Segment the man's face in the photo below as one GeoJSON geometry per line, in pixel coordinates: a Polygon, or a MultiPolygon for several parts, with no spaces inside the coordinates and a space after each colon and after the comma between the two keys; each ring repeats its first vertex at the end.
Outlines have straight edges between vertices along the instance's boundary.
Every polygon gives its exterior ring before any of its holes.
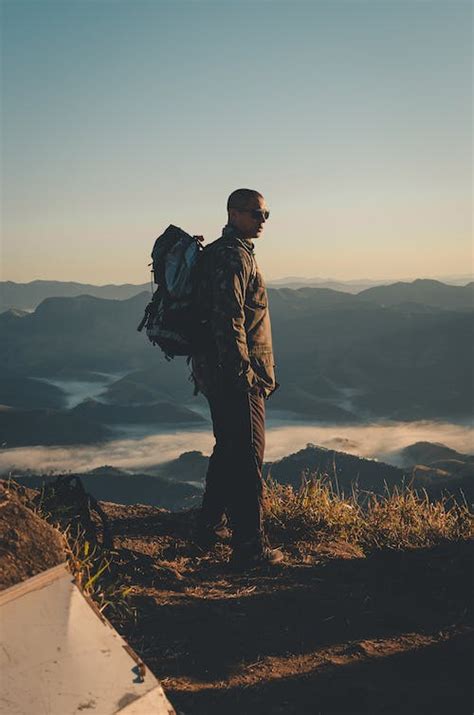
{"type": "Polygon", "coordinates": [[[239,232],[243,238],[258,238],[263,234],[265,219],[264,213],[268,211],[265,201],[263,197],[255,197],[249,201],[244,210],[232,208],[229,211],[229,221],[239,232]]]}

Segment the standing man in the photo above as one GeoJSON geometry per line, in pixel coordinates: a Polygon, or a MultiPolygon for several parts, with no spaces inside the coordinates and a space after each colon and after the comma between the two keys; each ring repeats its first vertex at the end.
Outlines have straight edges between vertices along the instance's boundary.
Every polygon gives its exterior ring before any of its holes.
{"type": "Polygon", "coordinates": [[[199,303],[203,308],[202,318],[206,328],[206,335],[201,353],[193,358],[193,372],[197,389],[203,392],[209,401],[215,439],[215,446],[209,462],[197,539],[203,549],[211,546],[225,533],[228,516],[232,530],[232,564],[238,568],[250,568],[261,565],[274,565],[283,561],[283,552],[268,546],[264,533],[262,517],[262,470],[265,442],[265,401],[276,388],[270,319],[265,285],[254,255],[254,240],[261,237],[269,214],[264,198],[258,191],[239,188],[230,195],[227,203],[228,221],[220,238],[205,249],[203,267],[205,278],[201,281],[202,291],[199,303]]]}

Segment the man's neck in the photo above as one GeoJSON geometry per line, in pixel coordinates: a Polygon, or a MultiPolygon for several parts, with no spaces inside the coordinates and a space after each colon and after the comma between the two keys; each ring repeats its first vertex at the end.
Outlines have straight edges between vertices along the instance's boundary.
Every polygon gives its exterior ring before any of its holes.
{"type": "Polygon", "coordinates": [[[242,235],[240,231],[232,224],[228,223],[223,229],[222,236],[226,237],[238,239],[245,242],[250,245],[253,250],[253,246],[254,248],[253,238],[249,238],[242,235]]]}

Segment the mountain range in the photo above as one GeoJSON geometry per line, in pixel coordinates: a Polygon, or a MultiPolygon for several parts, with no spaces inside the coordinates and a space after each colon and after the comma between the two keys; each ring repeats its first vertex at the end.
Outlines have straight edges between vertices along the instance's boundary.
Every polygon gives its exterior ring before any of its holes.
{"type": "MultiPolygon", "coordinates": [[[[11,281],[0,281],[0,312],[11,309],[32,311],[44,300],[51,297],[77,297],[83,295],[88,295],[99,298],[124,300],[144,292],[150,293],[155,288],[151,282],[136,285],[132,284],[116,284],[97,285],[75,282],[40,280],[36,280],[28,283],[18,283],[11,281]]],[[[380,286],[388,287],[393,281],[362,279],[345,281],[321,278],[287,277],[268,281],[268,287],[298,289],[303,287],[324,288],[354,294],[358,294],[364,290],[380,286]]],[[[456,286],[465,286],[471,278],[467,275],[437,280],[425,279],[435,283],[443,282],[456,286]]],[[[410,282],[398,282],[394,285],[410,285],[410,282]]]]}
{"type": "Polygon", "coordinates": [[[140,285],[126,284],[117,285],[111,284],[100,286],[75,282],[37,280],[27,283],[18,283],[11,281],[0,281],[0,310],[7,310],[11,308],[32,311],[44,300],[53,297],[77,297],[83,295],[88,295],[99,298],[110,299],[127,299],[144,291],[151,291],[150,283],[145,283],[140,285]]]}
{"type": "Polygon", "coordinates": [[[183,429],[205,422],[201,416],[181,406],[163,402],[142,406],[117,405],[112,406],[89,399],[69,410],[39,409],[17,409],[0,404],[0,447],[4,449],[23,446],[96,444],[127,436],[131,425],[153,425],[156,430],[173,427],[183,429]]]}
{"type": "MultiPolygon", "coordinates": [[[[137,473],[132,474],[112,467],[104,466],[79,475],[86,491],[99,500],[106,501],[113,501],[120,504],[147,504],[170,510],[177,510],[199,505],[202,489],[191,484],[172,480],[156,475],[137,473]]],[[[57,476],[48,474],[44,475],[23,475],[17,474],[14,480],[26,487],[37,489],[50,482],[55,480],[57,476]]]]}
{"type": "MultiPolygon", "coordinates": [[[[447,493],[471,503],[474,497],[474,456],[458,453],[444,445],[422,442],[405,447],[396,457],[404,463],[404,467],[364,458],[338,450],[327,449],[310,443],[305,448],[272,463],[267,461],[264,465],[264,476],[282,484],[298,489],[305,479],[320,477],[329,482],[336,493],[344,492],[348,496],[355,487],[363,501],[370,494],[385,495],[409,485],[427,494],[430,499],[438,499],[447,493]],[[439,456],[451,458],[439,460],[439,456]]],[[[197,450],[181,454],[177,459],[151,467],[145,472],[134,473],[108,466],[104,466],[79,475],[87,490],[98,499],[125,504],[148,504],[176,510],[198,503],[202,492],[209,459],[197,450]]],[[[37,488],[54,477],[50,475],[23,473],[16,471],[13,475],[16,481],[28,487],[37,488]]]]}
{"type": "Polygon", "coordinates": [[[329,481],[336,493],[343,492],[347,495],[351,493],[354,486],[362,495],[369,493],[383,495],[407,485],[421,491],[433,499],[438,499],[449,493],[471,503],[474,498],[474,456],[459,453],[444,446],[420,441],[403,449],[393,460],[405,465],[402,467],[372,459],[364,458],[338,450],[328,449],[312,444],[271,464],[265,464],[265,475],[283,484],[298,488],[304,479],[319,476],[329,481]],[[438,460],[439,453],[450,454],[450,459],[438,460]]]}
{"type": "MultiPolygon", "coordinates": [[[[369,421],[375,419],[465,419],[472,411],[473,320],[472,315],[474,284],[450,287],[435,281],[420,280],[368,289],[356,295],[322,288],[269,289],[275,349],[277,378],[282,386],[267,403],[270,411],[283,410],[304,419],[334,423],[369,421]]],[[[46,298],[32,314],[12,310],[0,314],[0,404],[17,409],[64,409],[64,401],[58,388],[41,382],[37,379],[97,379],[98,373],[119,374],[98,399],[98,406],[91,403],[78,407],[74,416],[106,426],[118,422],[102,404],[123,408],[134,404],[133,422],[156,421],[148,407],[161,403],[188,408],[193,394],[185,359],[168,362],[136,329],[150,294],[143,293],[120,301],[87,296],[46,298]]],[[[10,418],[17,420],[12,411],[3,414],[4,423],[10,418]]]]}

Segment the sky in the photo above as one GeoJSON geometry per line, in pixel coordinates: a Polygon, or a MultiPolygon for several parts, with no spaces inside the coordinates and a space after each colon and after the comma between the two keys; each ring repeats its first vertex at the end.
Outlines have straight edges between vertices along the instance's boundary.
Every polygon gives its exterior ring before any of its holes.
{"type": "Polygon", "coordinates": [[[267,280],[289,276],[391,279],[466,274],[472,270],[472,4],[463,0],[98,0],[2,0],[1,145],[2,197],[1,281],[70,280],[91,283],[145,283],[149,277],[149,256],[153,241],[171,222],[212,242],[226,223],[225,203],[229,193],[239,187],[255,188],[264,194],[272,215],[257,245],[257,258],[267,280]]]}

